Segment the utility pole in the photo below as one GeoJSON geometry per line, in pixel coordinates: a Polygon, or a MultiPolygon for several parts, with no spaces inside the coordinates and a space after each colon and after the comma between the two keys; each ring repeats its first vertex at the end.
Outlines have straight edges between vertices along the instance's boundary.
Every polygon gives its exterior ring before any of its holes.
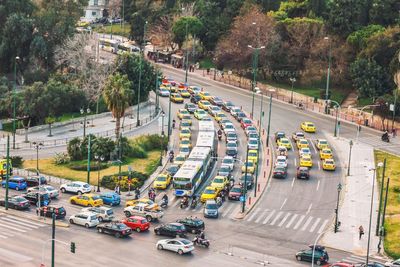
{"type": "Polygon", "coordinates": [[[138,90],[137,109],[137,122],[136,126],[140,126],[140,116],[139,118],[140,112],[140,97],[141,85],[142,67],[144,59],[144,54],[145,44],[145,37],[147,24],[147,20],[144,25],[143,43],[143,47],[141,51],[139,67],[139,75],[138,86],[138,90]]]}
{"type": "Polygon", "coordinates": [[[294,83],[296,82],[296,78],[294,77],[292,77],[289,79],[291,83],[291,95],[290,102],[288,103],[293,103],[293,99],[294,87],[294,83]]]}
{"type": "Polygon", "coordinates": [[[329,41],[329,47],[328,64],[327,76],[326,85],[325,100],[326,104],[325,109],[325,113],[328,114],[328,106],[329,92],[330,79],[331,61],[331,57],[332,43],[329,37],[325,37],[324,39],[329,41]]]}
{"type": "Polygon", "coordinates": [[[13,149],[15,149],[15,144],[16,126],[16,96],[17,78],[17,62],[18,62],[20,58],[17,56],[16,58],[15,56],[14,67],[14,80],[13,97],[13,149]]]}
{"type": "Polygon", "coordinates": [[[185,37],[186,47],[187,45],[186,49],[185,68],[186,68],[185,71],[185,84],[187,83],[188,77],[188,71],[189,65],[188,67],[189,62],[188,57],[189,57],[188,52],[189,52],[188,45],[188,24],[186,21],[186,32],[185,37]]]}
{"type": "Polygon", "coordinates": [[[384,236],[386,234],[385,231],[384,227],[385,225],[385,219],[387,203],[389,187],[390,179],[390,177],[388,177],[387,182],[385,196],[384,207],[382,217],[382,229],[383,229],[381,233],[381,236],[384,236]]]}
{"type": "Polygon", "coordinates": [[[380,235],[379,234],[381,213],[382,206],[383,192],[384,182],[386,166],[386,157],[383,162],[383,167],[381,183],[379,203],[378,214],[377,219],[376,232],[376,236],[380,235]]]}
{"type": "Polygon", "coordinates": [[[5,204],[5,210],[8,210],[8,202],[9,188],[9,184],[10,166],[10,138],[8,134],[7,137],[7,144],[6,161],[6,187],[5,204]]]}
{"type": "Polygon", "coordinates": [[[158,114],[159,110],[159,87],[158,72],[156,69],[156,81],[155,86],[156,102],[156,114],[158,114]]]}
{"type": "Polygon", "coordinates": [[[51,266],[54,267],[55,267],[55,219],[56,217],[54,212],[53,210],[52,217],[52,251],[51,266]]]}
{"type": "Polygon", "coordinates": [[[169,101],[168,116],[168,140],[167,147],[170,142],[170,138],[172,130],[171,129],[171,92],[169,95],[169,101]]]}
{"type": "Polygon", "coordinates": [[[272,107],[272,95],[270,95],[269,111],[268,118],[267,134],[266,142],[266,146],[269,147],[269,142],[270,126],[271,119],[272,107]]]}
{"type": "Polygon", "coordinates": [[[351,154],[352,150],[353,142],[354,141],[350,140],[349,145],[350,149],[349,150],[349,156],[348,165],[348,169],[347,176],[350,176],[350,170],[351,158],[351,154]]]}
{"type": "Polygon", "coordinates": [[[376,168],[374,168],[370,170],[373,170],[373,181],[372,185],[371,200],[370,210],[369,225],[368,236],[367,249],[366,262],[366,266],[368,266],[369,260],[369,252],[370,246],[371,228],[372,221],[373,203],[374,194],[375,180],[376,168]]]}
{"type": "Polygon", "coordinates": [[[90,181],[90,166],[91,150],[91,135],[88,135],[88,150],[87,167],[87,182],[89,185],[90,181]]]}
{"type": "Polygon", "coordinates": [[[257,159],[256,169],[255,184],[254,193],[254,197],[256,197],[257,188],[258,184],[258,176],[260,155],[261,140],[261,136],[262,120],[264,114],[263,113],[263,93],[261,93],[260,113],[259,124],[258,142],[257,159]]]}
{"type": "Polygon", "coordinates": [[[247,182],[248,166],[247,162],[249,149],[247,145],[246,151],[245,168],[245,177],[242,192],[243,193],[242,195],[243,199],[242,204],[242,213],[246,212],[245,211],[245,209],[247,198],[246,200],[247,188],[247,182]]]}
{"type": "Polygon", "coordinates": [[[342,186],[340,182],[337,187],[338,196],[337,197],[337,205],[335,211],[335,220],[334,233],[337,233],[338,232],[339,224],[340,224],[338,220],[338,214],[339,210],[338,212],[340,197],[340,193],[342,189],[342,186]]]}

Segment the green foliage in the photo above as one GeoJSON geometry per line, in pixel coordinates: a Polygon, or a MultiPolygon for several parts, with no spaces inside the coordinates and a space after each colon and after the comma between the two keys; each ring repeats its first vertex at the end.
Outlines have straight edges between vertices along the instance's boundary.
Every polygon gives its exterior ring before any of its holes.
{"type": "Polygon", "coordinates": [[[347,42],[352,45],[358,50],[365,48],[368,39],[372,36],[377,33],[383,32],[385,29],[383,26],[379,25],[371,24],[356,31],[350,34],[347,38],[347,42]]]}
{"type": "MultiPolygon", "coordinates": [[[[109,138],[99,137],[93,136],[95,135],[90,135],[91,141],[91,158],[94,159],[95,155],[103,156],[105,160],[110,160],[110,156],[114,151],[116,146],[114,141],[109,138]]],[[[67,151],[72,161],[87,159],[88,149],[88,142],[89,134],[83,140],[79,138],[74,138],[70,140],[67,146],[67,151]]]]}
{"type": "MultiPolygon", "coordinates": [[[[121,180],[118,179],[118,174],[103,176],[101,180],[101,186],[102,186],[109,189],[114,190],[117,184],[120,186],[121,191],[125,191],[124,192],[128,191],[128,177],[129,173],[127,172],[121,172],[121,180]]],[[[148,174],[140,173],[142,172],[132,171],[131,176],[132,180],[131,189],[132,190],[138,187],[140,188],[148,178],[149,176],[148,174]]]]}
{"type": "Polygon", "coordinates": [[[56,151],[54,158],[54,162],[56,165],[60,165],[65,164],[70,162],[71,160],[70,156],[66,153],[62,152],[58,153],[56,151]]]}
{"type": "Polygon", "coordinates": [[[359,18],[360,18],[363,5],[365,5],[367,1],[363,0],[332,0],[330,3],[330,12],[329,17],[327,23],[331,30],[339,35],[346,36],[352,32],[356,31],[361,26],[359,18]]]}
{"type": "Polygon", "coordinates": [[[202,34],[204,27],[202,21],[200,20],[196,17],[190,16],[186,16],[188,17],[182,17],[177,20],[174,24],[172,28],[173,36],[174,34],[173,40],[181,47],[185,39],[190,35],[194,36],[198,36],[202,34]]]}
{"type": "Polygon", "coordinates": [[[24,161],[22,157],[20,156],[11,156],[10,159],[11,159],[11,163],[14,168],[21,168],[23,164],[23,160],[24,161]]]}
{"type": "MultiPolygon", "coordinates": [[[[70,169],[78,171],[87,171],[87,160],[83,160],[81,161],[76,162],[71,162],[66,166],[70,169]]],[[[105,169],[109,167],[109,164],[103,162],[99,163],[96,162],[98,161],[91,161],[90,166],[90,170],[92,171],[96,171],[105,169]]]]}
{"type": "Polygon", "coordinates": [[[284,11],[283,11],[277,10],[279,11],[271,11],[267,13],[267,15],[273,17],[275,20],[280,21],[284,20],[288,18],[288,14],[284,11]]]}
{"type": "Polygon", "coordinates": [[[73,161],[82,159],[83,157],[80,149],[81,143],[81,142],[80,138],[76,137],[77,138],[74,138],[68,142],[67,149],[68,154],[73,161]]]}
{"type": "Polygon", "coordinates": [[[372,0],[372,3],[370,11],[369,11],[371,22],[376,24],[380,24],[385,26],[397,24],[400,22],[399,13],[399,1],[397,0],[372,0]]]}
{"type": "Polygon", "coordinates": [[[280,6],[279,11],[284,12],[291,18],[298,17],[305,17],[307,14],[307,9],[308,1],[300,1],[288,0],[290,1],[281,2],[280,6]]]}

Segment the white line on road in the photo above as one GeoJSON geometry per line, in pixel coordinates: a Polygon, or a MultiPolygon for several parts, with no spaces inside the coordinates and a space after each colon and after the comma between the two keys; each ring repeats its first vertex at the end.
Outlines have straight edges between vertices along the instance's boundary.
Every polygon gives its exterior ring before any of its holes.
{"type": "Polygon", "coordinates": [[[284,224],[287,219],[291,214],[292,213],[287,213],[286,215],[279,224],[278,226],[280,227],[284,224]]]}
{"type": "Polygon", "coordinates": [[[293,223],[298,216],[298,214],[294,214],[294,215],[286,226],[286,228],[289,228],[293,223]]]}
{"type": "Polygon", "coordinates": [[[318,161],[318,169],[321,170],[320,161],[318,161]]]}
{"type": "Polygon", "coordinates": [[[9,237],[0,235],[0,239],[1,238],[5,239],[9,237]]]}
{"type": "Polygon", "coordinates": [[[306,222],[301,229],[301,231],[304,231],[310,223],[312,221],[313,217],[311,215],[307,220],[306,222]]]}
{"type": "Polygon", "coordinates": [[[328,222],[328,220],[325,220],[319,229],[317,233],[319,234],[323,232],[321,231],[323,231],[325,227],[328,222]]]}
{"type": "Polygon", "coordinates": [[[3,221],[2,224],[1,228],[2,227],[7,228],[13,230],[23,233],[27,232],[26,231],[12,226],[11,225],[7,225],[6,222],[3,221]]]}
{"type": "Polygon", "coordinates": [[[294,176],[291,184],[291,188],[292,186],[293,188],[294,184],[296,178],[294,176]]]}
{"type": "Polygon", "coordinates": [[[260,208],[257,208],[247,220],[249,222],[253,220],[254,218],[261,210],[260,208]]]}
{"type": "Polygon", "coordinates": [[[263,224],[266,224],[271,217],[273,216],[276,211],[274,210],[271,211],[271,212],[263,222],[263,224]]]}
{"type": "Polygon", "coordinates": [[[271,221],[270,225],[274,225],[278,220],[280,217],[284,212],[280,211],[282,212],[279,212],[272,222],[271,221]]]}
{"type": "Polygon", "coordinates": [[[285,204],[287,200],[287,199],[286,197],[280,208],[281,211],[282,209],[285,204]]]}
{"type": "Polygon", "coordinates": [[[315,152],[317,153],[318,150],[317,149],[312,139],[310,139],[310,142],[315,152]]]}
{"type": "Polygon", "coordinates": [[[295,157],[294,160],[294,166],[297,166],[297,161],[295,157]]]}
{"type": "Polygon", "coordinates": [[[309,206],[307,211],[306,214],[310,213],[312,206],[312,202],[309,206]]]}
{"type": "Polygon", "coordinates": [[[304,219],[305,217],[305,215],[301,215],[300,219],[298,220],[296,225],[294,226],[294,230],[296,230],[300,225],[304,219]]]}
{"type": "Polygon", "coordinates": [[[46,226],[46,225],[38,223],[33,223],[35,222],[25,220],[11,215],[7,215],[6,217],[15,220],[27,223],[37,226],[44,227],[42,226],[46,226]]]}
{"type": "Polygon", "coordinates": [[[261,222],[261,220],[266,214],[269,210],[270,209],[265,209],[267,210],[264,210],[260,216],[256,219],[255,223],[258,223],[260,220],[261,222]]]}
{"type": "Polygon", "coordinates": [[[317,219],[314,223],[309,231],[312,232],[314,231],[321,219],[322,218],[317,218],[317,219]]]}
{"type": "Polygon", "coordinates": [[[5,218],[1,218],[0,220],[3,220],[11,222],[15,224],[17,224],[27,227],[31,228],[38,229],[39,227],[32,225],[31,225],[28,223],[24,223],[19,221],[13,220],[9,218],[3,217],[5,218]]]}
{"type": "Polygon", "coordinates": [[[320,190],[319,189],[320,184],[320,180],[318,180],[316,191],[320,190]]]}
{"type": "Polygon", "coordinates": [[[232,205],[227,206],[229,207],[225,209],[221,215],[223,217],[225,217],[235,205],[232,203],[230,204],[232,205]]]}

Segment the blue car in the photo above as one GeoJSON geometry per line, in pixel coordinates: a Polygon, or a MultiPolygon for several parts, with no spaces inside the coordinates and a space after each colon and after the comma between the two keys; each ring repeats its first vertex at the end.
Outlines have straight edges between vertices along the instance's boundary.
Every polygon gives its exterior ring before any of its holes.
{"type": "Polygon", "coordinates": [[[121,201],[120,197],[117,193],[111,192],[108,192],[100,194],[100,198],[102,199],[104,204],[108,205],[115,206],[119,205],[121,201]]]}
{"type": "MultiPolygon", "coordinates": [[[[9,182],[8,185],[10,189],[13,189],[18,191],[20,190],[24,190],[27,188],[27,184],[25,179],[22,177],[11,177],[13,178],[9,178],[9,182]]],[[[5,188],[6,186],[6,180],[3,180],[2,183],[2,187],[5,188]]]]}

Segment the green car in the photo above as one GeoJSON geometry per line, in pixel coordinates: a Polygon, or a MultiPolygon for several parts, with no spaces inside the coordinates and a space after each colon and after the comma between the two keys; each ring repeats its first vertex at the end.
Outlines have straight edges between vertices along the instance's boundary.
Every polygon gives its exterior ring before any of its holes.
{"type": "MultiPolygon", "coordinates": [[[[318,265],[322,265],[328,262],[329,261],[329,257],[327,251],[326,253],[325,247],[318,245],[315,246],[314,255],[314,260],[312,261],[318,265]]],[[[313,257],[313,245],[309,245],[309,249],[302,250],[296,253],[296,259],[299,261],[306,261],[311,262],[313,257]]]]}
{"type": "Polygon", "coordinates": [[[198,119],[199,120],[201,120],[209,114],[204,110],[202,109],[197,109],[194,113],[194,117],[198,119]]]}

